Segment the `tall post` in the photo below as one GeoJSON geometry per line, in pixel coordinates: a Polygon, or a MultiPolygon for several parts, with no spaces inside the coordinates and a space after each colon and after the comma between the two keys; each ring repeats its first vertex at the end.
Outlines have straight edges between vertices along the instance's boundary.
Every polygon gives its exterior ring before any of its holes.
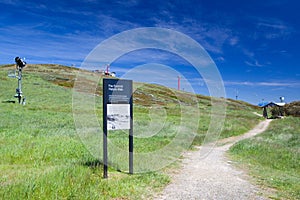
{"type": "Polygon", "coordinates": [[[104,131],[103,138],[103,178],[106,178],[104,179],[108,178],[108,158],[107,153],[108,155],[107,150],[107,131],[108,130],[104,131]]]}
{"type": "Polygon", "coordinates": [[[130,84],[129,90],[130,96],[131,94],[129,102],[130,106],[130,121],[129,138],[129,174],[133,174],[133,105],[132,107],[133,103],[132,90],[133,90],[132,85],[132,81],[130,84]]]}
{"type": "Polygon", "coordinates": [[[22,68],[19,68],[18,71],[18,88],[16,90],[17,96],[19,104],[21,103],[22,93],[22,68]]]}
{"type": "Polygon", "coordinates": [[[107,64],[106,69],[106,75],[109,75],[109,64],[107,64]]]}
{"type": "MultiPolygon", "coordinates": [[[[103,178],[108,178],[108,158],[107,141],[108,132],[107,127],[107,111],[106,107],[108,102],[107,103],[107,98],[103,98],[103,178]]],[[[106,88],[104,86],[104,82],[103,83],[103,97],[106,97],[108,92],[106,88]]],[[[104,81],[104,78],[103,80],[104,81]]]]}

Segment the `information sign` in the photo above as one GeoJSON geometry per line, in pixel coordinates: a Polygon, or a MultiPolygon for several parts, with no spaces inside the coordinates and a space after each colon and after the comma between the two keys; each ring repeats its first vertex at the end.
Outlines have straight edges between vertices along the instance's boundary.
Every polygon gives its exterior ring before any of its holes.
{"type": "Polygon", "coordinates": [[[129,173],[132,174],[133,172],[133,117],[132,94],[132,80],[108,79],[103,79],[103,150],[104,172],[104,178],[107,178],[107,167],[108,161],[107,154],[108,156],[107,149],[107,140],[108,130],[129,130],[129,173]]]}

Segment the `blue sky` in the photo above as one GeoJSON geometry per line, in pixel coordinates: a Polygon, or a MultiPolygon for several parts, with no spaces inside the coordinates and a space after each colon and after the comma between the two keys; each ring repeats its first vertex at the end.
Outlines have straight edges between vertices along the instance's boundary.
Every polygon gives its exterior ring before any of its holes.
{"type": "MultiPolygon", "coordinates": [[[[279,101],[279,96],[284,96],[287,102],[300,100],[300,11],[300,3],[296,1],[267,0],[241,1],[234,0],[222,1],[207,0],[201,1],[167,1],[150,1],[140,0],[118,1],[76,0],[70,1],[58,0],[46,1],[0,0],[0,64],[14,63],[14,56],[25,57],[28,63],[53,63],[80,66],[88,54],[101,42],[119,33],[136,28],[147,27],[157,27],[166,28],[183,33],[195,40],[204,47],[216,64],[224,82],[226,93],[226,97],[235,99],[237,93],[238,99],[256,104],[262,101],[279,101]]],[[[195,92],[207,95],[209,94],[201,77],[194,75],[195,73],[186,61],[179,57],[168,52],[150,49],[147,49],[126,54],[111,64],[111,70],[116,72],[120,76],[130,69],[139,66],[144,66],[148,63],[158,63],[178,69],[192,85],[195,92]]],[[[169,78],[172,83],[169,87],[177,88],[177,79],[175,75],[169,78]]],[[[103,65],[99,65],[99,69],[104,69],[103,65]]]]}

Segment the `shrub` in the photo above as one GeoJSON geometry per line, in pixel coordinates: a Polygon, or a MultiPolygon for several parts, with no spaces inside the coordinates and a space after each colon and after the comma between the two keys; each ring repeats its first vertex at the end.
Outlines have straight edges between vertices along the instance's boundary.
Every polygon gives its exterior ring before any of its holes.
{"type": "Polygon", "coordinates": [[[291,116],[300,117],[300,101],[296,101],[285,105],[284,107],[284,111],[285,115],[291,116]]]}

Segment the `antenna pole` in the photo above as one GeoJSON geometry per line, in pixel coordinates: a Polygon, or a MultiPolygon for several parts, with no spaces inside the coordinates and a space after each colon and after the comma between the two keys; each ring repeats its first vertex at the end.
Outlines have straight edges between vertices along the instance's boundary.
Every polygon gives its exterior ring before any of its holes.
{"type": "Polygon", "coordinates": [[[106,69],[106,75],[110,74],[109,73],[109,66],[110,68],[109,64],[107,64],[106,69]]]}

